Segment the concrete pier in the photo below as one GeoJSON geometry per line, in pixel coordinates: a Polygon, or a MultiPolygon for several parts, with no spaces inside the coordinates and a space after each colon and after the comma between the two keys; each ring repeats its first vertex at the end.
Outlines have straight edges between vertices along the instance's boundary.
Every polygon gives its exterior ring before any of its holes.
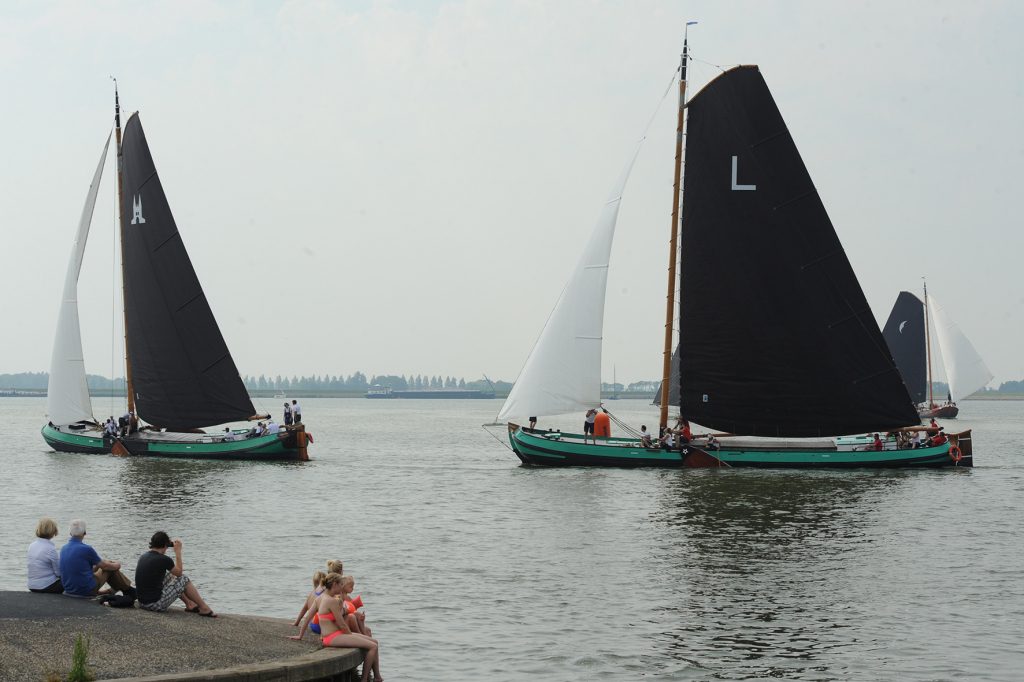
{"type": "Polygon", "coordinates": [[[94,601],[26,592],[0,592],[0,682],[30,680],[65,679],[71,666],[75,638],[80,634],[90,639],[88,667],[98,680],[153,681],[203,680],[225,682],[230,680],[308,682],[320,681],[343,682],[358,679],[353,673],[362,660],[362,651],[347,649],[321,649],[318,638],[307,632],[304,642],[286,639],[297,631],[288,620],[229,614],[210,619],[173,608],[164,614],[138,609],[111,609],[94,601]]]}

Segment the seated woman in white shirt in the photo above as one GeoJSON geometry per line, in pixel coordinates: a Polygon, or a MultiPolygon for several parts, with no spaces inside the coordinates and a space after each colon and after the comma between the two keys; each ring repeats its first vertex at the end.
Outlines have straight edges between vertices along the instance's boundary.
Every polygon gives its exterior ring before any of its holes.
{"type": "Polygon", "coordinates": [[[64,589],[61,582],[58,552],[52,541],[52,537],[57,535],[58,529],[55,521],[48,517],[42,517],[37,525],[36,532],[37,539],[30,546],[28,552],[28,587],[30,591],[40,593],[63,593],[64,589]]]}

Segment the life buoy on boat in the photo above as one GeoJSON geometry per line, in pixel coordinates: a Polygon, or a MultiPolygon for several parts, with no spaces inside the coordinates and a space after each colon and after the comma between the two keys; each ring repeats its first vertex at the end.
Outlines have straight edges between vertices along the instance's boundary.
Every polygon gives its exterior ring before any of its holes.
{"type": "Polygon", "coordinates": [[[953,462],[958,463],[962,460],[962,452],[960,448],[956,445],[952,445],[949,450],[949,456],[953,462]]]}

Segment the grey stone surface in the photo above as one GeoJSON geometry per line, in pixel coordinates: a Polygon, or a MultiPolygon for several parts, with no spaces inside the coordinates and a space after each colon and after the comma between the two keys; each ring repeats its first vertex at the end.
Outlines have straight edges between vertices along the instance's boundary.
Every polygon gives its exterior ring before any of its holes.
{"type": "Polygon", "coordinates": [[[69,669],[76,635],[82,634],[90,639],[89,667],[98,679],[139,679],[157,675],[162,680],[316,680],[336,676],[357,666],[361,659],[361,652],[345,649],[323,650],[314,636],[298,642],[286,638],[297,630],[286,620],[250,616],[220,614],[219,618],[207,618],[175,609],[160,614],[138,609],[111,609],[95,603],[56,595],[42,595],[25,592],[0,592],[0,681],[45,680],[50,673],[65,677],[69,669]]]}

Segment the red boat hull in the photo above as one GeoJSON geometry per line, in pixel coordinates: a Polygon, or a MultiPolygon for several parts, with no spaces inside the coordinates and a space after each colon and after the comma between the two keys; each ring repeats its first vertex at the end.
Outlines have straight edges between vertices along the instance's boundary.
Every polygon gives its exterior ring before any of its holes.
{"type": "Polygon", "coordinates": [[[960,409],[954,404],[946,404],[940,406],[924,407],[918,408],[918,413],[923,420],[932,418],[953,419],[957,417],[960,409]]]}

